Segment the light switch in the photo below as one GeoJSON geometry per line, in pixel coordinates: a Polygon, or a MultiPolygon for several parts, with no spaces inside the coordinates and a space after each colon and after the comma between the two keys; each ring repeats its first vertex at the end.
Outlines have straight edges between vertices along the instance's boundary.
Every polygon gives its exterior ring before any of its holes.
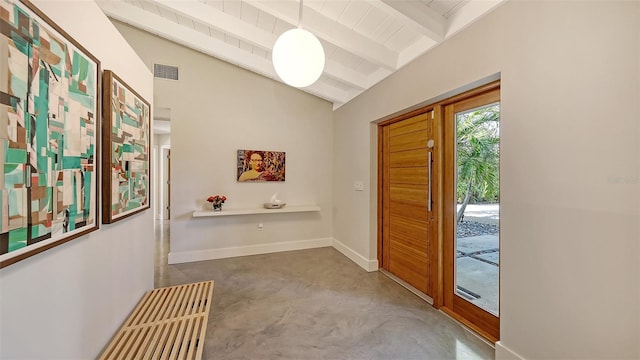
{"type": "Polygon", "coordinates": [[[354,182],[354,190],[357,191],[362,191],[364,190],[364,186],[362,181],[358,181],[354,182]]]}

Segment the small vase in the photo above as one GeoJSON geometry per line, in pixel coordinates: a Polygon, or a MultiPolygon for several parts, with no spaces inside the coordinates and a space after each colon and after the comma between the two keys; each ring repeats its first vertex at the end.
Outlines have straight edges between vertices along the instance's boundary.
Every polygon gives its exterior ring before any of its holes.
{"type": "Polygon", "coordinates": [[[213,204],[213,211],[221,211],[222,209],[222,204],[213,204]]]}

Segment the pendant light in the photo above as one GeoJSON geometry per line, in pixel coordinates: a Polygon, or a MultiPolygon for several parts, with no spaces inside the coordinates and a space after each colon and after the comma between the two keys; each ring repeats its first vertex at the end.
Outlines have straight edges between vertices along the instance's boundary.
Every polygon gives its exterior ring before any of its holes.
{"type": "Polygon", "coordinates": [[[301,28],[303,5],[303,0],[300,0],[298,27],[287,31],[280,35],[276,41],[272,51],[272,59],[275,71],[282,81],[291,86],[300,88],[309,86],[319,79],[323,71],[325,63],[325,55],[320,41],[310,32],[301,28]]]}

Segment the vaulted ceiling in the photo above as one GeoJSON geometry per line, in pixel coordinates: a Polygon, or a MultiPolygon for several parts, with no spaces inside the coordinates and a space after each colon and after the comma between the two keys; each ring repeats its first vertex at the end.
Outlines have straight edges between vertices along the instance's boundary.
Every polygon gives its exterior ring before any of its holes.
{"type": "MultiPolygon", "coordinates": [[[[318,37],[324,48],[326,59],[325,71],[317,82],[302,90],[332,102],[335,109],[344,104],[493,9],[504,0],[304,0],[303,16],[301,26],[318,37]]],[[[278,36],[287,30],[298,26],[300,0],[98,0],[98,4],[107,16],[262,75],[280,81],[272,66],[271,51],[278,36]]]]}

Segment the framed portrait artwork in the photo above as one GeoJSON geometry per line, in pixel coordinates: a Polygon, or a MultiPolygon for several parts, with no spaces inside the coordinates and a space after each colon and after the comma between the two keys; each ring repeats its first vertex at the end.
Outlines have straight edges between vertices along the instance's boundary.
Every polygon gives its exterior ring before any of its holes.
{"type": "Polygon", "coordinates": [[[98,172],[97,156],[98,150],[100,103],[100,62],[43,13],[28,1],[0,0],[0,168],[2,172],[0,179],[1,196],[0,215],[0,267],[4,267],[95,230],[100,226],[97,218],[98,172]]]}
{"type": "Polygon", "coordinates": [[[103,143],[103,223],[111,223],[127,217],[150,208],[150,141],[151,133],[150,104],[113,72],[105,69],[103,81],[104,86],[103,115],[104,120],[103,143]]]}
{"type": "Polygon", "coordinates": [[[285,152],[257,150],[237,150],[237,182],[256,182],[279,181],[285,181],[285,152]]]}

